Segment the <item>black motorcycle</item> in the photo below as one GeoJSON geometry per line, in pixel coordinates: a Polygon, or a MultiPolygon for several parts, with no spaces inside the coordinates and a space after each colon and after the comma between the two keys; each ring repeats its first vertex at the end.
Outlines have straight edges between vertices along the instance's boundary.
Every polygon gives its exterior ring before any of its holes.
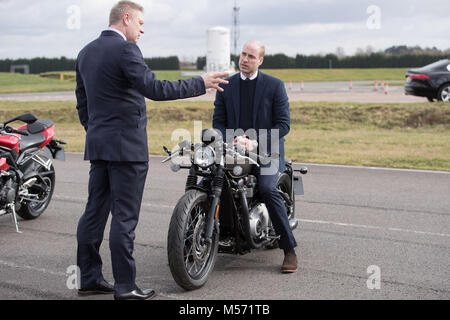
{"type": "MultiPolygon", "coordinates": [[[[185,190],[185,194],[180,198],[173,211],[168,232],[167,248],[169,265],[174,280],[183,288],[187,290],[197,289],[205,284],[214,267],[218,252],[236,254],[244,254],[254,249],[278,247],[278,239],[263,200],[258,193],[258,181],[252,173],[252,166],[258,166],[269,158],[248,151],[243,147],[223,142],[216,134],[212,134],[205,130],[202,134],[202,143],[194,144],[185,140],[178,144],[179,149],[173,152],[164,147],[169,156],[162,163],[189,154],[190,164],[173,163],[171,168],[175,173],[181,169],[189,169],[185,190]]],[[[307,168],[293,169],[291,161],[286,159],[286,170],[279,175],[277,188],[285,203],[291,229],[295,229],[299,223],[295,216],[295,195],[303,195],[302,177],[294,173],[307,174],[307,168]]]]}

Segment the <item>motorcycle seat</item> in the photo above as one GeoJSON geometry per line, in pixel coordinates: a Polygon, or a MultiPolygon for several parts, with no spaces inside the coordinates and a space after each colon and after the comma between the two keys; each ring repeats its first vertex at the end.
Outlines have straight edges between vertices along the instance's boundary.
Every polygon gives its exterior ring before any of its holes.
{"type": "Polygon", "coordinates": [[[54,125],[54,124],[51,120],[47,119],[39,119],[34,122],[30,124],[27,125],[27,129],[30,134],[34,134],[39,133],[50,127],[54,125]]]}
{"type": "Polygon", "coordinates": [[[45,142],[46,138],[44,134],[42,133],[38,133],[34,134],[31,134],[27,136],[23,135],[22,136],[20,141],[19,144],[20,151],[22,152],[28,149],[40,146],[41,144],[45,142]]]}

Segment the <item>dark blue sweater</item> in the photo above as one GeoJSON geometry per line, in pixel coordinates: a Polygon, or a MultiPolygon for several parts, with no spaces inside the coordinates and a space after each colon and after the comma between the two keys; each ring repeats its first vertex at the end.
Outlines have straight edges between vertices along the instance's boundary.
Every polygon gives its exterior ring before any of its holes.
{"type": "Polygon", "coordinates": [[[244,80],[240,79],[240,110],[239,123],[239,127],[245,131],[253,127],[253,109],[255,90],[256,86],[257,78],[253,80],[244,80]]]}

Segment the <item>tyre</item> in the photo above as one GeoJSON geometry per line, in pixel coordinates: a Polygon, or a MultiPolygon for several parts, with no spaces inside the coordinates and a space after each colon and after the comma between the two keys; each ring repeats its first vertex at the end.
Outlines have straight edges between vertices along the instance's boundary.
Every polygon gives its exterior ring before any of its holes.
{"type": "Polygon", "coordinates": [[[21,202],[21,206],[17,213],[20,217],[26,220],[36,219],[45,211],[49,204],[51,200],[53,193],[55,185],[55,171],[52,163],[48,172],[53,172],[49,174],[45,174],[47,171],[42,165],[38,172],[43,174],[42,180],[38,180],[35,184],[28,189],[28,193],[33,195],[37,195],[37,199],[35,201],[29,200],[25,200],[21,202]]]}
{"type": "Polygon", "coordinates": [[[198,190],[188,190],[178,202],[173,212],[169,227],[167,245],[169,265],[172,275],[177,284],[186,290],[192,290],[200,288],[207,282],[208,278],[214,267],[218,250],[219,237],[217,227],[213,233],[212,242],[208,244],[203,242],[204,236],[206,229],[206,218],[210,204],[207,194],[198,190]]]}
{"type": "Polygon", "coordinates": [[[437,98],[440,101],[449,102],[450,100],[450,83],[447,83],[440,87],[437,98]]]}

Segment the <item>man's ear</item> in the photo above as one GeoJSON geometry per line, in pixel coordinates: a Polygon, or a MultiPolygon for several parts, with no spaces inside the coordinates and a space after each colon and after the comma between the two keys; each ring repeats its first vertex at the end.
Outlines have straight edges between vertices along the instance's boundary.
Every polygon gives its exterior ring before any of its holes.
{"type": "Polygon", "coordinates": [[[125,26],[128,26],[130,23],[131,17],[129,13],[127,11],[123,16],[122,20],[125,26]]]}
{"type": "Polygon", "coordinates": [[[260,57],[259,64],[259,66],[262,65],[264,58],[265,57],[260,57]]]}

